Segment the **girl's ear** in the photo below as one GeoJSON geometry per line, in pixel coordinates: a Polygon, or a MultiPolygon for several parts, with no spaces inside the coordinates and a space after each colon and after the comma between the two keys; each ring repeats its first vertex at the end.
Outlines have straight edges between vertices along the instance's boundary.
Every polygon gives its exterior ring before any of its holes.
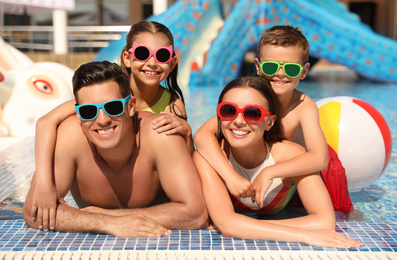
{"type": "Polygon", "coordinates": [[[174,56],[170,62],[169,61],[170,67],[170,71],[171,73],[177,64],[178,62],[178,59],[176,55],[174,55],[174,56]]]}
{"type": "Polygon", "coordinates": [[[129,68],[131,67],[131,62],[130,58],[131,56],[129,52],[125,51],[123,53],[123,61],[126,67],[129,68]]]}
{"type": "Polygon", "coordinates": [[[306,76],[310,68],[310,64],[311,63],[307,62],[304,69],[302,71],[300,76],[300,80],[303,80],[306,76]]]}
{"type": "Polygon", "coordinates": [[[277,116],[275,115],[271,115],[270,114],[269,119],[266,126],[266,131],[269,131],[274,124],[277,118],[277,116]]]}
{"type": "Polygon", "coordinates": [[[255,58],[255,64],[257,72],[257,75],[261,76],[261,72],[260,63],[258,58],[255,58]]]}
{"type": "Polygon", "coordinates": [[[135,97],[131,95],[131,100],[128,101],[128,114],[131,118],[135,113],[136,109],[136,99],[135,97]]]}

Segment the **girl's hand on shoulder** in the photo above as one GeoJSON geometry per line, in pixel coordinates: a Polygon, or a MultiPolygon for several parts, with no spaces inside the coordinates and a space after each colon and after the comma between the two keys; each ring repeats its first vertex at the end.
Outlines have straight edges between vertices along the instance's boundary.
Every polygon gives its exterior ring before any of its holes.
{"type": "Polygon", "coordinates": [[[268,177],[268,176],[265,171],[266,168],[260,172],[251,185],[251,194],[252,202],[254,203],[256,202],[259,207],[262,208],[263,206],[264,196],[271,185],[273,181],[273,179],[268,177]]]}
{"type": "Polygon", "coordinates": [[[153,121],[153,129],[157,131],[159,133],[165,133],[166,135],[179,134],[183,135],[186,139],[186,137],[191,137],[191,128],[187,121],[181,118],[170,112],[161,112],[159,117],[153,121]]]}
{"type": "Polygon", "coordinates": [[[62,197],[60,197],[55,186],[52,184],[50,185],[43,185],[35,190],[33,197],[33,201],[31,213],[31,217],[33,221],[37,221],[39,228],[45,231],[52,230],[55,228],[56,212],[58,203],[63,204],[68,204],[62,197]]]}

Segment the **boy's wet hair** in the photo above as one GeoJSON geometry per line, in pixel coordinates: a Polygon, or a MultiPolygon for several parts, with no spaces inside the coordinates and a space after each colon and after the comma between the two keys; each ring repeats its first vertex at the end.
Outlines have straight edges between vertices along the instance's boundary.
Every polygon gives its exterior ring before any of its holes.
{"type": "Polygon", "coordinates": [[[309,50],[310,46],[309,43],[303,34],[300,28],[287,25],[281,25],[275,26],[269,28],[263,32],[259,40],[257,48],[257,57],[260,58],[260,52],[263,47],[267,45],[271,45],[283,47],[291,47],[298,46],[302,48],[302,60],[304,64],[308,62],[309,58],[309,50]]]}
{"type": "MultiPolygon", "coordinates": [[[[126,39],[126,45],[123,49],[120,57],[122,70],[129,78],[131,74],[131,68],[126,67],[123,61],[123,53],[128,50],[132,47],[133,43],[139,34],[144,33],[158,34],[159,33],[163,34],[168,40],[168,43],[175,49],[173,36],[170,30],[164,25],[160,23],[152,21],[143,20],[131,26],[129,33],[128,32],[126,39]]],[[[170,91],[171,95],[171,99],[169,103],[171,112],[184,119],[186,119],[186,116],[180,115],[175,109],[175,96],[181,99],[184,104],[184,99],[182,91],[179,86],[177,82],[178,62],[165,80],[165,87],[170,91]]],[[[175,51],[172,55],[175,56],[175,51]]]]}
{"type": "MultiPolygon", "coordinates": [[[[253,75],[235,79],[229,82],[224,88],[221,93],[219,97],[218,104],[222,102],[225,94],[229,91],[235,88],[251,88],[257,90],[267,101],[269,106],[268,110],[274,114],[272,115],[276,115],[276,119],[273,125],[269,130],[264,132],[264,141],[271,143],[277,142],[285,140],[283,126],[282,128],[281,120],[283,109],[281,104],[276,94],[272,88],[270,82],[265,78],[257,75],[253,75]]],[[[221,120],[218,115],[218,123],[217,138],[219,143],[224,137],[221,128],[221,120]]]]}
{"type": "Polygon", "coordinates": [[[119,87],[120,93],[124,98],[133,93],[132,92],[129,82],[129,78],[123,73],[120,66],[115,63],[113,63],[106,61],[94,61],[96,62],[91,62],[81,65],[75,72],[72,79],[73,89],[73,93],[75,97],[76,103],[78,103],[78,99],[77,92],[82,88],[87,86],[91,86],[95,84],[99,84],[111,81],[115,81],[119,87]]]}

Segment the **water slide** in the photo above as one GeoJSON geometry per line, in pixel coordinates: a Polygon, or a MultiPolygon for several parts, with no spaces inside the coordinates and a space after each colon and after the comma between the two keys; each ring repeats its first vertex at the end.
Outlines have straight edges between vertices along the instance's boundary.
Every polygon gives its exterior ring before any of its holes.
{"type": "MultiPolygon", "coordinates": [[[[239,76],[245,53],[255,47],[263,30],[274,25],[287,24],[300,27],[310,43],[310,56],[325,59],[333,63],[344,65],[354,70],[363,77],[377,81],[392,82],[397,82],[397,72],[394,67],[397,62],[397,42],[377,34],[359,20],[357,16],[349,12],[344,5],[334,0],[238,0],[227,15],[222,14],[221,0],[180,0],[175,3],[164,13],[157,16],[152,16],[148,20],[158,21],[166,25],[171,31],[175,38],[176,52],[180,59],[179,71],[185,81],[181,85],[223,85],[232,79],[239,76]]],[[[125,35],[121,40],[114,42],[108,47],[101,50],[95,60],[101,60],[105,59],[115,61],[118,57],[122,48],[125,44],[125,35]]]]}

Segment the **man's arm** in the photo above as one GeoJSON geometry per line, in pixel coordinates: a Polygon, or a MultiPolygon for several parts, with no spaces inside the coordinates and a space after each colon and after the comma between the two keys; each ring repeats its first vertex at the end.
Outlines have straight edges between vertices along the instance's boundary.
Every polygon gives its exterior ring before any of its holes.
{"type": "Polygon", "coordinates": [[[208,216],[202,192],[201,182],[183,137],[179,135],[173,135],[159,134],[151,128],[151,122],[145,124],[145,118],[141,124],[140,131],[141,147],[145,147],[145,152],[146,156],[150,156],[155,168],[158,172],[162,188],[171,202],[145,208],[131,209],[116,209],[108,210],[95,207],[88,207],[86,211],[95,212],[116,216],[125,216],[129,214],[134,214],[138,212],[150,218],[164,226],[170,229],[193,229],[206,228],[208,225],[208,216]]]}
{"type": "Polygon", "coordinates": [[[144,209],[144,215],[146,213],[156,221],[171,229],[195,229],[207,227],[208,221],[208,216],[202,192],[201,181],[185,142],[181,136],[177,135],[170,135],[158,134],[153,131],[150,140],[152,151],[162,187],[171,202],[150,208],[144,209]]]}

